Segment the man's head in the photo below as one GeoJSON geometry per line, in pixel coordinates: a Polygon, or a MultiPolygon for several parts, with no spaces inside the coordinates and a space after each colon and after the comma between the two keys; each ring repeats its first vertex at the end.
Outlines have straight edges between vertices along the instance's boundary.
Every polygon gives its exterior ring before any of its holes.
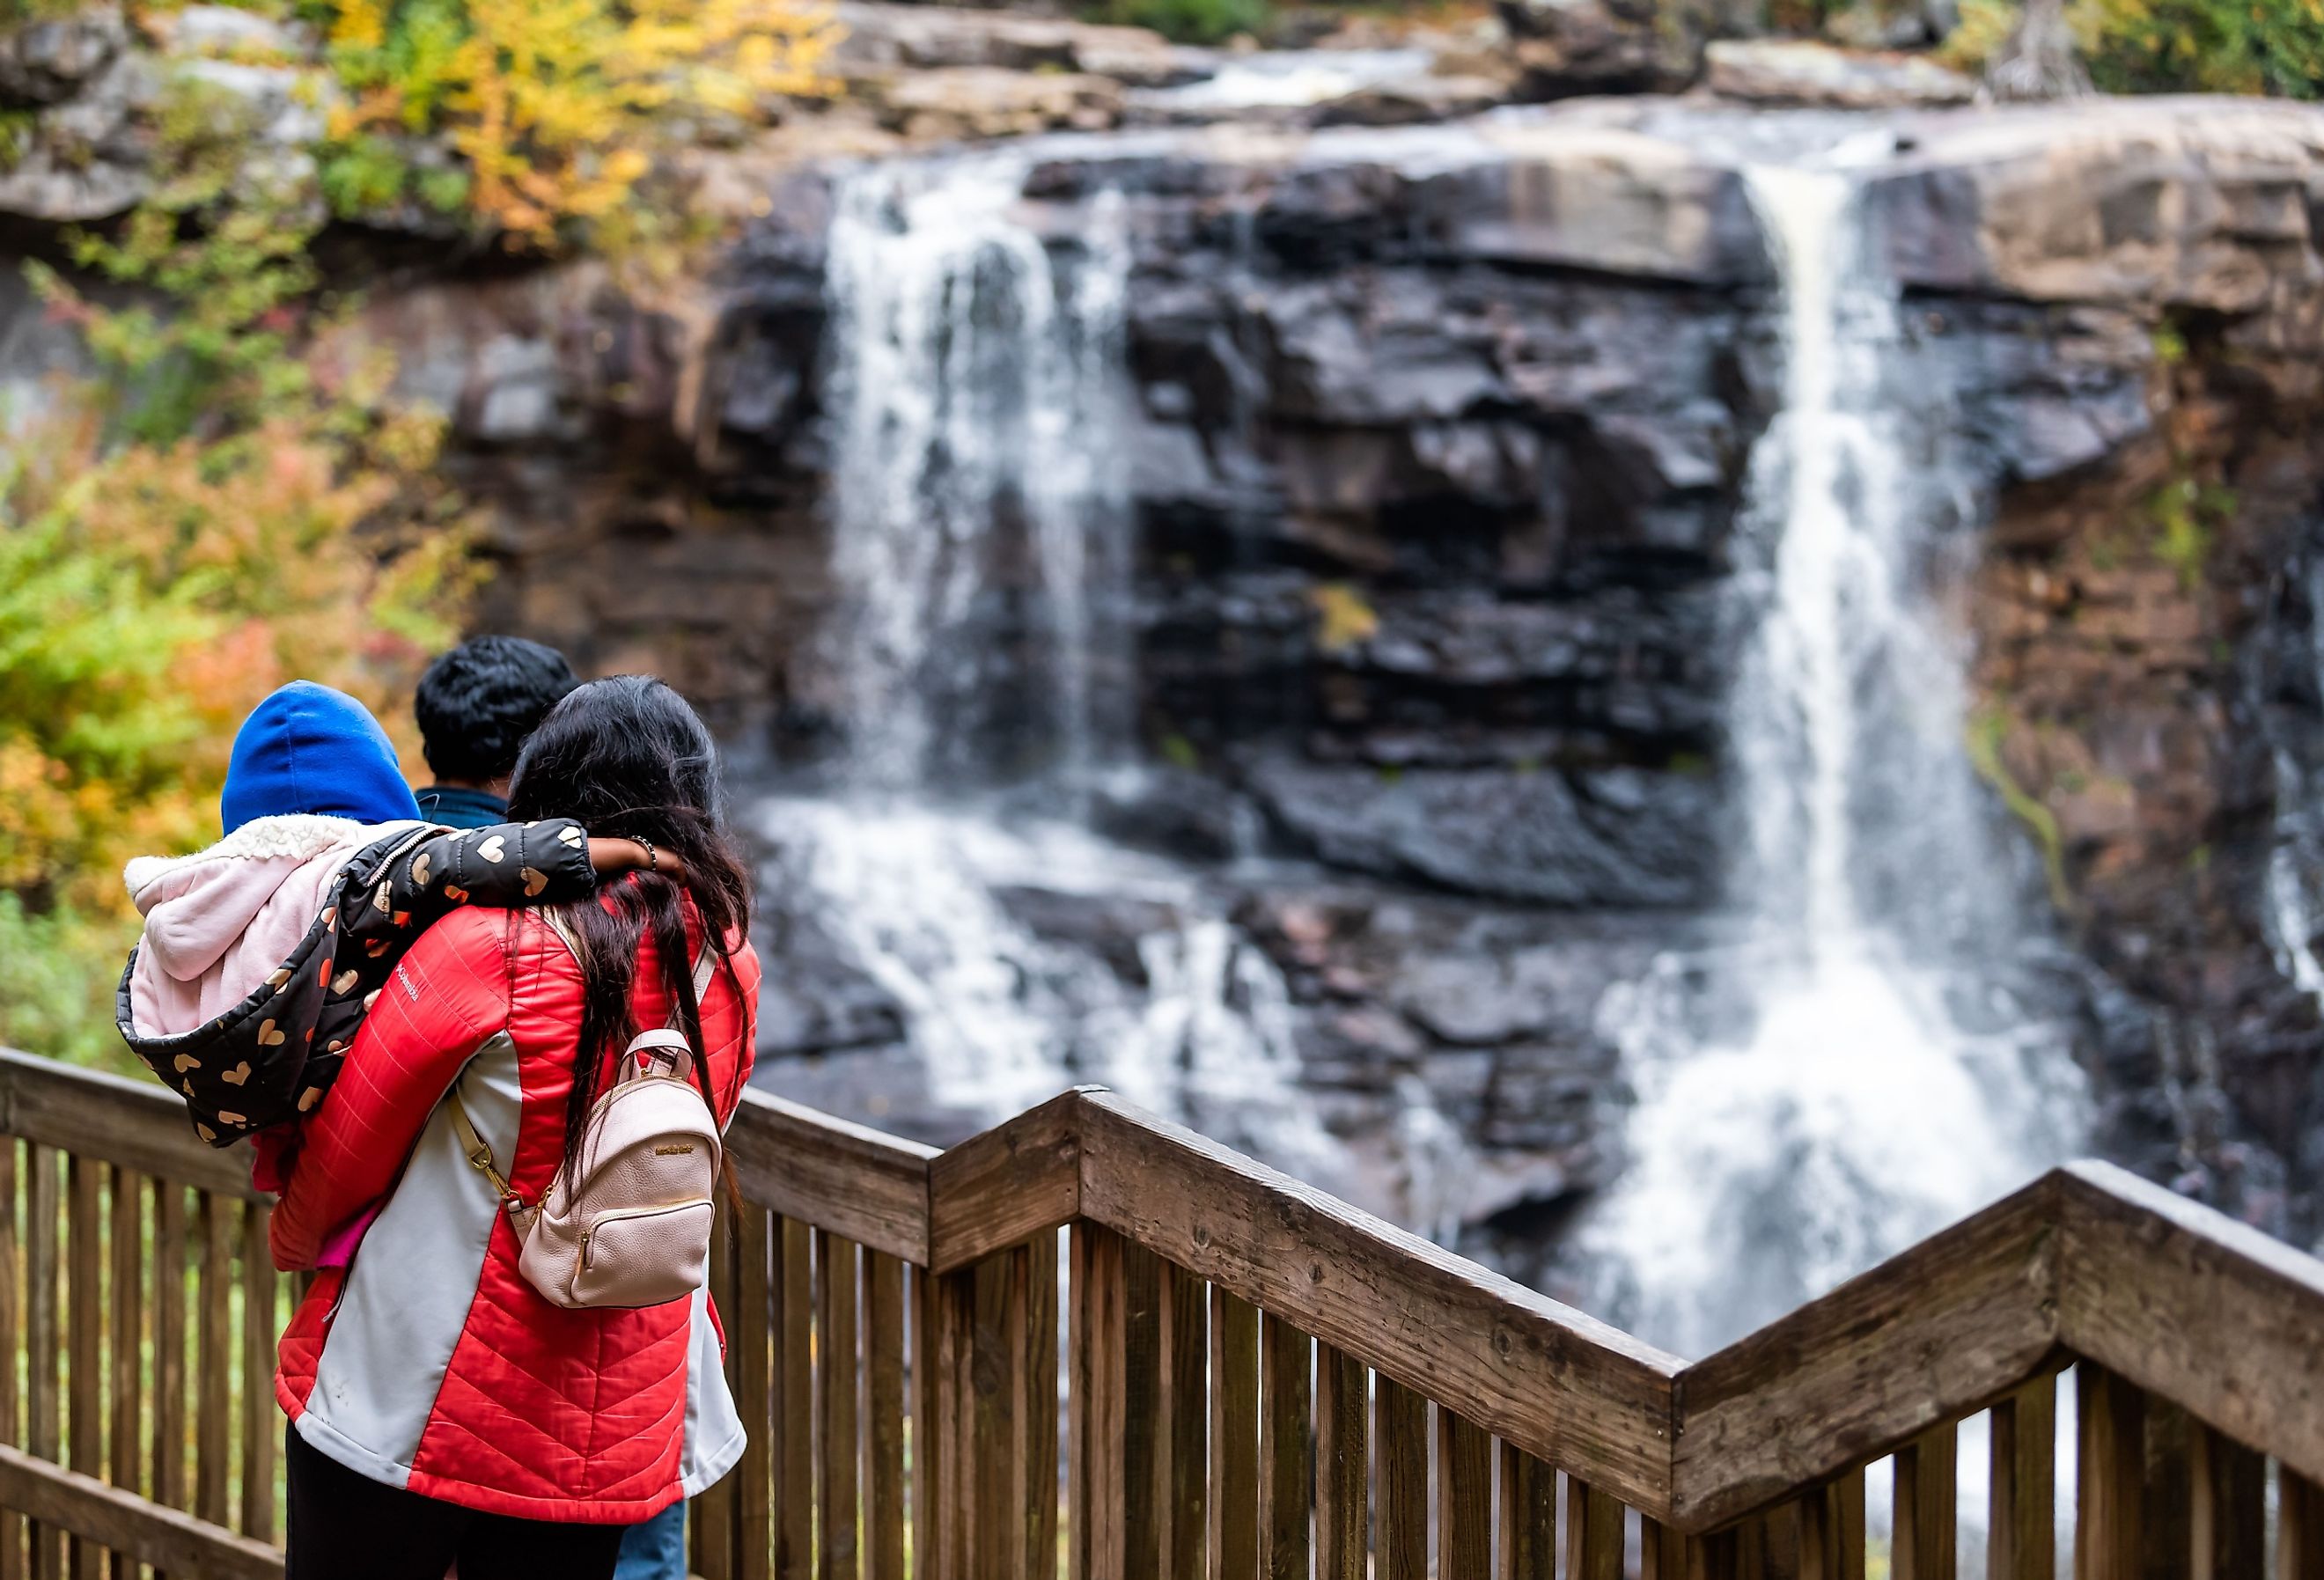
{"type": "Polygon", "coordinates": [[[435,660],[421,679],[414,703],[427,761],[439,782],[504,792],[521,746],[550,708],[578,683],[563,655],[540,643],[512,636],[488,635],[471,639],[435,660]]]}

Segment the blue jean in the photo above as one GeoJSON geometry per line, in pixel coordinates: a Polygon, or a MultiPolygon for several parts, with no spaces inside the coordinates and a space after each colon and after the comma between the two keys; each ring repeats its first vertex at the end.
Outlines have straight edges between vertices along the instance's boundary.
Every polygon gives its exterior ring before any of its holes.
{"type": "Polygon", "coordinates": [[[682,1500],[658,1515],[628,1529],[622,1542],[613,1580],[686,1580],[688,1571],[686,1560],[686,1502],[682,1500]]]}

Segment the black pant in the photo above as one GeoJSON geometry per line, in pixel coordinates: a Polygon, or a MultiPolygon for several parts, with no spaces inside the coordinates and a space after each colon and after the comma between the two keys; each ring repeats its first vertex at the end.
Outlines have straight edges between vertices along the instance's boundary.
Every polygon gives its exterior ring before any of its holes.
{"type": "Polygon", "coordinates": [[[612,1580],[625,1526],[542,1521],[484,1513],[379,1483],[348,1469],[307,1444],[294,1428],[288,1432],[286,1457],[289,1530],[286,1580],[443,1580],[456,1559],[461,1580],[612,1580]]]}

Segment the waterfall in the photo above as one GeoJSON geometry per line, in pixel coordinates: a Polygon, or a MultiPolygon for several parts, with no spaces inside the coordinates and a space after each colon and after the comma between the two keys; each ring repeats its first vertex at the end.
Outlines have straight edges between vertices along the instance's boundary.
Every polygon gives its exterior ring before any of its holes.
{"type": "Polygon", "coordinates": [[[1299,1090],[1289,990],[1271,960],[1235,929],[1198,874],[1108,845],[1075,820],[1093,779],[1126,761],[1131,716],[1126,463],[1118,424],[1129,397],[1123,344],[1130,253],[1121,202],[1111,192],[1054,207],[1024,198],[1037,149],[866,165],[838,180],[827,247],[831,566],[837,597],[821,644],[827,689],[847,735],[844,761],[816,793],[764,799],[755,821],[772,851],[767,902],[805,914],[901,1010],[912,1081],[937,1109],[997,1121],[1078,1082],[1097,1082],[1304,1176],[1345,1187],[1345,1159],[1299,1090]],[[1027,911],[1065,917],[1061,933],[1028,919],[1027,911]]]}
{"type": "Polygon", "coordinates": [[[1060,259],[1019,214],[1030,157],[1018,154],[884,163],[856,171],[839,180],[828,242],[834,446],[833,568],[840,595],[825,653],[849,735],[848,778],[889,791],[1019,767],[1028,753],[1073,783],[1085,777],[1110,744],[1098,740],[1098,671],[1122,668],[1115,651],[1128,575],[1124,485],[1114,444],[1128,256],[1118,196],[1102,195],[1077,216],[1076,245],[1060,259]]]}
{"type": "Polygon", "coordinates": [[[1948,568],[1941,527],[1960,513],[1963,492],[1913,421],[1941,393],[1886,389],[1901,326],[1894,290],[1868,266],[1853,179],[1843,168],[1752,168],[1746,182],[1781,270],[1785,367],[1782,405],[1751,459],[1746,541],[1763,559],[1739,576],[1755,618],[1728,719],[1748,836],[1733,875],[1737,941],[1702,956],[1665,957],[1647,978],[1609,993],[1600,1018],[1628,1055],[1637,1101],[1628,1121],[1628,1172],[1582,1234],[1607,1315],[1681,1354],[1706,1354],[2013,1188],[2070,1150],[2077,1127],[2076,1085],[2061,1034],[2024,1012],[2006,986],[2015,902],[1964,751],[1960,642],[1940,620],[1935,592],[1948,568]]]}

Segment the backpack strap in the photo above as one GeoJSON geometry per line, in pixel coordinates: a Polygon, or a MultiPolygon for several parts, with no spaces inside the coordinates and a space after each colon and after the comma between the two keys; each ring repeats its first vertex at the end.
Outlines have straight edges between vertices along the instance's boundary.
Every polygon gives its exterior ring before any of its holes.
{"type": "Polygon", "coordinates": [[[515,1193],[508,1178],[496,1169],[489,1144],[484,1141],[459,1096],[456,1081],[446,1095],[456,1136],[468,1163],[486,1178],[504,1208],[520,1222],[530,1216],[533,1209],[515,1193]]]}

